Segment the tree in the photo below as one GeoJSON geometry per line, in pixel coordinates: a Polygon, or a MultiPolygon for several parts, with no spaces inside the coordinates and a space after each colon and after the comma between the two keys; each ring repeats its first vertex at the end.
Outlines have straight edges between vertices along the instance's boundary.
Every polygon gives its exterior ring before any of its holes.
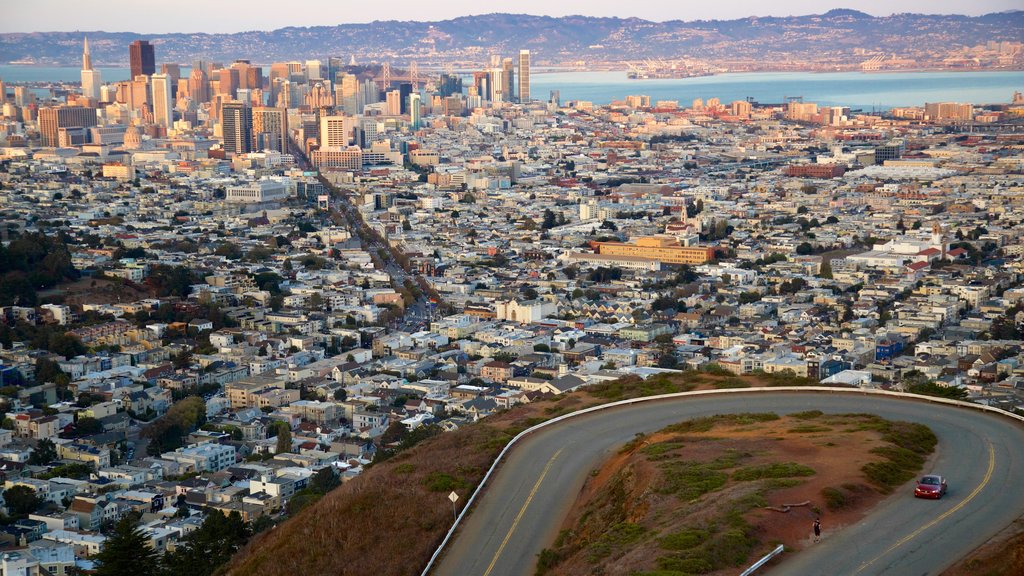
{"type": "Polygon", "coordinates": [[[280,454],[290,452],[292,448],[291,430],[287,423],[283,422],[278,422],[277,429],[275,453],[280,454]]]}
{"type": "Polygon", "coordinates": [[[176,576],[210,576],[226,563],[231,557],[249,538],[250,531],[238,512],[234,511],[227,516],[215,510],[208,513],[202,525],[183,539],[173,552],[168,553],[163,560],[167,572],[176,576]]]}
{"type": "Polygon", "coordinates": [[[550,229],[556,226],[556,217],[554,213],[549,209],[545,209],[543,214],[543,218],[541,226],[544,230],[550,229]]]}
{"type": "Polygon", "coordinates": [[[14,516],[24,517],[33,512],[42,504],[42,500],[37,496],[35,490],[25,485],[17,485],[8,489],[3,492],[4,501],[9,512],[14,516]]]}
{"type": "Polygon", "coordinates": [[[76,431],[80,434],[84,435],[97,434],[103,432],[103,425],[98,419],[90,417],[80,417],[75,425],[76,431]]]}
{"type": "Polygon", "coordinates": [[[58,456],[54,442],[48,439],[41,439],[33,450],[27,462],[33,465],[47,465],[56,460],[58,456]]]}
{"type": "Polygon", "coordinates": [[[96,576],[157,576],[159,572],[158,556],[156,551],[152,548],[146,535],[137,527],[134,519],[129,515],[118,522],[113,532],[104,543],[102,549],[94,558],[99,564],[95,572],[96,576]]]}
{"type": "Polygon", "coordinates": [[[801,242],[796,248],[796,253],[799,255],[808,255],[813,253],[814,249],[810,243],[806,242],[801,242]]]}
{"type": "Polygon", "coordinates": [[[331,466],[327,466],[316,472],[311,478],[309,484],[309,488],[314,491],[321,494],[326,494],[341,484],[340,480],[331,466]]]}

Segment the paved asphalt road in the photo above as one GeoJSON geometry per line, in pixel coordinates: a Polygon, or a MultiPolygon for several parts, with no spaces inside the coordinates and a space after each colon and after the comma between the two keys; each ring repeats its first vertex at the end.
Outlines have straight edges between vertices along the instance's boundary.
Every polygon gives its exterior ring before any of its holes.
{"type": "Polygon", "coordinates": [[[1009,420],[970,409],[891,398],[841,393],[775,392],[685,398],[638,404],[585,415],[537,432],[513,450],[448,547],[435,576],[532,576],[537,553],[551,543],[588,473],[638,432],[651,432],[689,418],[732,412],[775,412],[780,414],[815,409],[831,413],[871,412],[886,418],[919,422],[930,426],[939,438],[933,470],[948,477],[949,493],[940,501],[913,499],[911,483],[882,502],[863,522],[834,533],[823,516],[823,542],[783,560],[767,574],[790,576],[895,575],[934,576],[1024,514],[1024,428],[1009,420]]]}

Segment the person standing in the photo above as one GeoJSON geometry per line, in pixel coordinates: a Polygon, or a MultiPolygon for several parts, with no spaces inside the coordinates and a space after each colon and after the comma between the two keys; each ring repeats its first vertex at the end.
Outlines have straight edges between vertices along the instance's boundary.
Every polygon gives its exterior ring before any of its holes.
{"type": "Polygon", "coordinates": [[[813,525],[814,541],[815,543],[820,542],[821,528],[820,519],[816,518],[813,525]]]}

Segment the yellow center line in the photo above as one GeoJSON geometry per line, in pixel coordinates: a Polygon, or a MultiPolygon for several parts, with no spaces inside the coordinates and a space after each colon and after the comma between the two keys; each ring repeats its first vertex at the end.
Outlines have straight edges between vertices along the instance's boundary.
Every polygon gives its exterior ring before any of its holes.
{"type": "Polygon", "coordinates": [[[524,514],[527,508],[538,491],[540,486],[553,464],[564,448],[560,448],[550,459],[545,466],[523,505],[514,520],[483,576],[489,576],[496,565],[499,558],[524,514]]]}
{"type": "Polygon", "coordinates": [[[988,442],[989,461],[987,470],[980,484],[962,501],[932,521],[922,526],[910,534],[899,540],[884,552],[870,561],[861,565],[855,574],[858,574],[870,566],[882,557],[916,537],[926,530],[934,526],[948,517],[961,509],[974,499],[989,482],[994,472],[995,460],[994,448],[991,442],[988,442]]]}

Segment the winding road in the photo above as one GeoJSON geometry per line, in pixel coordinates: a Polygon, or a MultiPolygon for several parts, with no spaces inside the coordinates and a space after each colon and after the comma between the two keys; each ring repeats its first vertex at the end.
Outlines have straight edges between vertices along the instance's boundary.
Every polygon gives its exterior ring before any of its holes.
{"type": "Polygon", "coordinates": [[[816,409],[829,413],[873,413],[885,418],[918,422],[929,426],[939,438],[932,469],[948,477],[949,493],[941,501],[914,500],[908,488],[898,490],[877,507],[860,523],[831,534],[827,525],[822,543],[787,558],[765,573],[786,576],[896,575],[935,576],[1024,514],[1024,426],[1013,420],[972,409],[907,399],[845,392],[772,392],[692,396],[639,403],[585,414],[539,430],[522,439],[509,453],[431,573],[440,576],[532,576],[537,554],[554,540],[588,473],[639,432],[649,433],[680,421],[708,415],[743,412],[774,412],[780,414],[816,409]]]}

